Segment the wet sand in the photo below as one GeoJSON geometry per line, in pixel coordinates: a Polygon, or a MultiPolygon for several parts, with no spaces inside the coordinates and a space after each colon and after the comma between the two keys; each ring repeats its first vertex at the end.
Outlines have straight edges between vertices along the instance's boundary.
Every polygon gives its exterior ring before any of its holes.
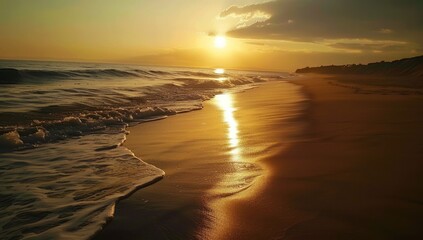
{"type": "Polygon", "coordinates": [[[149,187],[139,190],[132,195],[117,204],[115,216],[105,229],[98,234],[94,239],[194,239],[195,230],[204,224],[204,218],[208,211],[203,203],[205,193],[221,176],[215,173],[219,168],[226,169],[224,156],[226,133],[219,111],[215,105],[206,103],[204,110],[172,116],[167,119],[158,121],[145,123],[131,128],[124,146],[132,150],[134,154],[143,160],[160,168],[166,172],[164,179],[149,187]],[[203,146],[204,142],[209,144],[203,146]]]}
{"type": "Polygon", "coordinates": [[[421,138],[423,131],[423,96],[409,89],[398,89],[386,92],[374,87],[341,85],[334,79],[327,79],[321,76],[309,76],[292,81],[301,86],[310,99],[307,110],[300,114],[284,104],[290,94],[281,94],[282,84],[268,85],[242,93],[231,95],[232,111],[213,101],[208,102],[203,110],[171,117],[163,121],[153,122],[133,127],[125,145],[145,161],[165,170],[167,176],[158,183],[138,191],[118,204],[114,219],[95,239],[331,239],[420,239],[423,235],[421,220],[423,216],[423,177],[421,170],[423,166],[423,148],[421,138]]]}
{"type": "Polygon", "coordinates": [[[219,235],[219,239],[420,239],[423,235],[421,220],[423,216],[423,177],[421,170],[423,166],[423,150],[421,137],[423,133],[423,95],[413,94],[412,89],[396,89],[409,94],[398,94],[398,91],[385,91],[364,85],[354,86],[339,86],[335,80],[319,76],[313,76],[297,81],[311,97],[311,105],[306,118],[310,123],[306,140],[296,143],[274,155],[264,159],[264,163],[274,171],[265,181],[259,195],[255,195],[230,203],[231,217],[236,224],[219,235]]]}
{"type": "Polygon", "coordinates": [[[128,198],[118,203],[114,219],[94,239],[204,239],[218,232],[229,220],[225,214],[229,211],[219,205],[228,200],[250,194],[259,186],[260,179],[267,175],[267,170],[260,160],[287,146],[290,141],[295,141],[302,126],[296,119],[304,103],[293,103],[300,100],[300,87],[286,83],[272,83],[240,93],[220,95],[204,103],[204,110],[172,116],[164,120],[142,124],[130,128],[130,133],[124,145],[133,151],[136,156],[164,170],[166,174],[163,180],[149,187],[139,190],[128,198]]]}

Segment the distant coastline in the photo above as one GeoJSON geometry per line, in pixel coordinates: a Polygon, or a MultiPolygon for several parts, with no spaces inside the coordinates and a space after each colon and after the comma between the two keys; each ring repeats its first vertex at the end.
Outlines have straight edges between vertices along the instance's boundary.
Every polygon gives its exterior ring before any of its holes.
{"type": "Polygon", "coordinates": [[[415,79],[423,80],[423,56],[418,56],[411,58],[407,58],[390,62],[385,62],[385,61],[374,63],[370,63],[365,65],[361,64],[335,65],[315,67],[309,67],[298,69],[297,68],[296,73],[315,73],[320,74],[343,75],[371,75],[380,76],[401,77],[405,77],[415,79]]]}

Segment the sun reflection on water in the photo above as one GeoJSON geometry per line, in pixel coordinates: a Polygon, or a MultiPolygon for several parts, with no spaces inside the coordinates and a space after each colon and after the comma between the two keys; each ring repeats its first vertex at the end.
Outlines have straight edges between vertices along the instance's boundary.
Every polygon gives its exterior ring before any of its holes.
{"type": "Polygon", "coordinates": [[[219,76],[215,79],[218,81],[222,82],[227,80],[227,77],[224,77],[223,73],[224,75],[225,73],[225,69],[221,68],[218,68],[214,70],[215,71],[213,72],[219,76]]]}
{"type": "Polygon", "coordinates": [[[214,70],[214,73],[217,74],[224,74],[225,73],[225,69],[221,68],[218,68],[214,70]]]}
{"type": "Polygon", "coordinates": [[[241,150],[239,146],[239,138],[238,134],[239,132],[238,127],[238,123],[235,117],[234,118],[234,113],[236,110],[234,107],[232,95],[228,93],[224,93],[226,94],[217,95],[215,98],[218,106],[223,112],[224,121],[227,125],[227,133],[228,143],[231,150],[230,151],[232,161],[238,161],[240,158],[241,150]]]}

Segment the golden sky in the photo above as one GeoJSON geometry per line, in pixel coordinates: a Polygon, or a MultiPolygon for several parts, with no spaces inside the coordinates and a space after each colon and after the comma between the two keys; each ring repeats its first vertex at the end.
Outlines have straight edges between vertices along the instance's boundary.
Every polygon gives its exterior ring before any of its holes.
{"type": "Polygon", "coordinates": [[[375,0],[371,2],[362,0],[313,0],[286,0],[268,1],[246,0],[127,0],[123,1],[107,0],[39,0],[35,1],[19,0],[0,0],[0,59],[70,60],[75,61],[123,62],[154,65],[161,65],[292,71],[299,67],[330,64],[363,63],[382,60],[390,60],[422,54],[422,32],[423,18],[419,11],[423,6],[421,0],[407,0],[401,1],[375,0]],[[225,36],[226,46],[222,48],[215,48],[215,36],[225,36]]]}

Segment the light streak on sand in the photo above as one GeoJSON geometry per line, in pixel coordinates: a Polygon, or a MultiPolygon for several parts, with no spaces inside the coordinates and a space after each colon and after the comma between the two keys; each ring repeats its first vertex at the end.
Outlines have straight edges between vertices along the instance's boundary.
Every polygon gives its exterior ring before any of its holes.
{"type": "Polygon", "coordinates": [[[228,143],[230,148],[231,160],[235,162],[240,160],[241,150],[239,146],[239,138],[238,134],[239,132],[238,127],[238,123],[234,115],[236,108],[234,108],[233,103],[232,95],[228,93],[217,95],[215,98],[218,106],[223,112],[223,117],[224,121],[227,125],[227,133],[228,143]]]}

